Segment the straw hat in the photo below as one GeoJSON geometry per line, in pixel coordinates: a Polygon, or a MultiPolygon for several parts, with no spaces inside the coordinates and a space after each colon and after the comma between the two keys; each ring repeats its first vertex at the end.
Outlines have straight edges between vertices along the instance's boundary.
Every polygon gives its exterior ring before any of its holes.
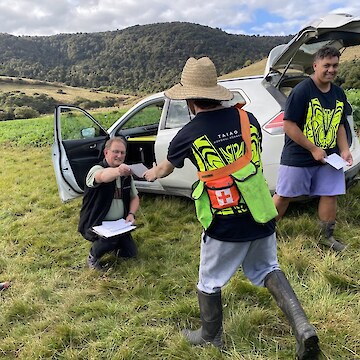
{"type": "Polygon", "coordinates": [[[196,59],[191,57],[187,61],[183,69],[180,82],[164,92],[168,98],[177,100],[196,99],[209,99],[222,101],[225,100],[230,100],[233,98],[233,94],[226,88],[217,84],[217,75],[215,66],[211,60],[207,57],[196,59]]]}

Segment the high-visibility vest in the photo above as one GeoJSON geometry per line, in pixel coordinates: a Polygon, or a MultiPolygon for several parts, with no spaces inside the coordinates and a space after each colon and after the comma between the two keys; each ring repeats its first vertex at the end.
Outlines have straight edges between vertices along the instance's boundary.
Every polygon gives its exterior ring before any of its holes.
{"type": "MultiPolygon", "coordinates": [[[[240,119],[242,135],[246,147],[245,154],[232,163],[220,168],[212,170],[198,172],[199,181],[196,182],[193,187],[192,197],[195,201],[197,217],[205,230],[209,227],[212,221],[213,217],[219,211],[212,207],[209,196],[206,190],[206,181],[220,179],[223,177],[231,175],[247,207],[251,213],[255,221],[259,223],[265,223],[275,218],[278,214],[270,193],[269,189],[262,172],[255,164],[251,162],[252,157],[251,144],[250,123],[246,112],[238,107],[240,119]]],[[[225,212],[220,214],[225,215],[230,214],[225,212]]]]}

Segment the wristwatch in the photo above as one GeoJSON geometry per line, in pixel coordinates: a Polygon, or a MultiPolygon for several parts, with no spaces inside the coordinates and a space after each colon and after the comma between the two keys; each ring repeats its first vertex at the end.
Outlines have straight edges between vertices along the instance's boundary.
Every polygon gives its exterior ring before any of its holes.
{"type": "Polygon", "coordinates": [[[130,214],[134,217],[134,220],[136,218],[135,213],[131,212],[127,213],[130,214]]]}

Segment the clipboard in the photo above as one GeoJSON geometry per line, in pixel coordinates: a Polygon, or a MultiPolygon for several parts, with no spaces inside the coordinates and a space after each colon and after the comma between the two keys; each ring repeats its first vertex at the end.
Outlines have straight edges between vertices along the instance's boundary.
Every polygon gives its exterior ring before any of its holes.
{"type": "Polygon", "coordinates": [[[91,230],[100,236],[107,238],[109,238],[118,235],[124,234],[131,231],[135,229],[137,227],[130,222],[126,222],[125,219],[121,218],[121,219],[113,221],[104,221],[103,220],[102,225],[92,227],[91,230]]]}

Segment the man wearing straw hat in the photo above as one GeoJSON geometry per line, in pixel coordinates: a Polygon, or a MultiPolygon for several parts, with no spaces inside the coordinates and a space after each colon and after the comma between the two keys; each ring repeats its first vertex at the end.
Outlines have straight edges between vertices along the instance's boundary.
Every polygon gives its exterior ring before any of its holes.
{"type": "Polygon", "coordinates": [[[309,322],[293,290],[278,265],[276,248],[275,219],[277,213],[262,172],[261,157],[261,129],[254,115],[241,109],[240,105],[233,107],[224,107],[220,101],[231,100],[233,95],[229,90],[217,84],[216,68],[209,58],[205,57],[200,59],[188,58],[183,70],[180,83],[164,92],[169,99],[185,99],[191,112],[195,115],[194,119],[183,127],[172,140],[169,147],[167,158],[144,173],[146,180],[150,181],[167,176],[176,168],[182,168],[186,157],[197,167],[199,180],[194,184],[192,196],[194,198],[197,217],[204,229],[201,242],[199,276],[197,287],[202,326],[196,331],[184,330],[183,334],[190,343],[196,345],[211,343],[217,347],[222,347],[222,316],[221,290],[241,265],[246,276],[254,285],[267,287],[288,319],[295,333],[298,359],[316,359],[319,352],[318,338],[314,328],[309,322]]]}

